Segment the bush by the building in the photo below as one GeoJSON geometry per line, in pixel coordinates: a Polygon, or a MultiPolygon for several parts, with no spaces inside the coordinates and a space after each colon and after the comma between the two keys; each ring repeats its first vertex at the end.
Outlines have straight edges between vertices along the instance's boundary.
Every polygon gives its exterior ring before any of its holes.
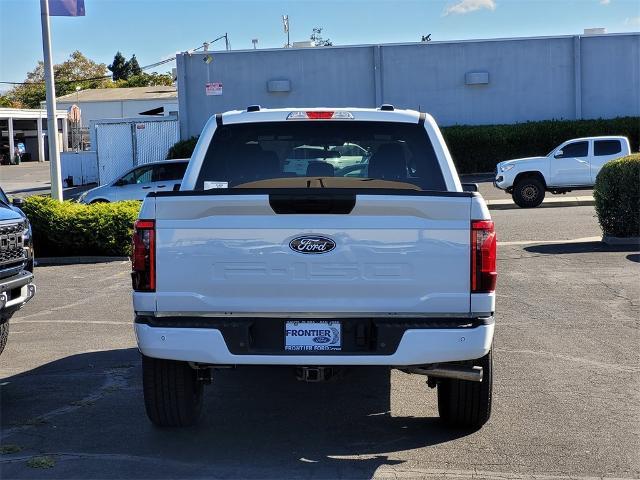
{"type": "Polygon", "coordinates": [[[597,177],[594,191],[595,207],[602,230],[605,235],[616,237],[640,237],[640,154],[634,154],[623,158],[609,162],[603,166],[597,177]]]}
{"type": "Polygon", "coordinates": [[[633,151],[637,151],[640,141],[640,117],[622,117],[611,119],[581,120],[555,120],[506,125],[464,126],[444,127],[442,131],[459,173],[470,173],[493,172],[498,162],[517,158],[547,155],[554,148],[565,141],[575,138],[606,135],[620,135],[628,137],[633,151]]]}
{"type": "MultiPolygon", "coordinates": [[[[611,119],[581,120],[556,120],[532,122],[509,125],[454,126],[442,128],[442,132],[453,158],[459,173],[473,173],[492,172],[498,162],[516,158],[547,155],[552,149],[567,140],[581,137],[607,135],[621,135],[629,138],[633,150],[637,150],[640,143],[640,117],[622,117],[611,119]]],[[[168,158],[186,158],[190,157],[197,142],[197,136],[176,143],[170,150],[168,158]]]]}
{"type": "Polygon", "coordinates": [[[190,158],[193,151],[197,143],[198,137],[192,137],[185,140],[177,141],[169,150],[167,157],[167,159],[181,159],[190,158]]]}
{"type": "Polygon", "coordinates": [[[45,257],[54,256],[126,256],[131,254],[131,240],[133,225],[138,216],[141,204],[137,201],[132,201],[86,205],[68,201],[58,202],[48,197],[32,196],[26,199],[23,209],[31,222],[36,256],[45,257]]]}

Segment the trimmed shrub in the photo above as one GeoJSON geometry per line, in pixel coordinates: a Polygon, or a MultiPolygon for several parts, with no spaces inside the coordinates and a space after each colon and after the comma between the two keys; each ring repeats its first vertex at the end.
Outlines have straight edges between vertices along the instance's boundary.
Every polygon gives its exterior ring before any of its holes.
{"type": "Polygon", "coordinates": [[[169,150],[167,155],[167,159],[181,159],[190,158],[196,145],[198,139],[197,135],[186,140],[182,140],[175,143],[169,150]]]}
{"type": "Polygon", "coordinates": [[[617,237],[640,237],[640,154],[634,154],[623,158],[606,163],[602,168],[597,177],[594,192],[595,206],[599,221],[604,234],[617,237]]]}
{"type": "MultiPolygon", "coordinates": [[[[640,142],[640,117],[621,117],[612,119],[580,120],[555,120],[531,122],[509,125],[487,125],[471,126],[467,125],[444,127],[441,130],[454,160],[458,173],[476,173],[493,172],[498,162],[516,158],[547,155],[554,148],[565,141],[580,137],[606,135],[621,135],[629,138],[632,150],[636,150],[640,142]]],[[[197,136],[176,143],[170,150],[167,158],[190,158],[197,141],[197,136]]]]}
{"type": "Polygon", "coordinates": [[[133,225],[138,216],[141,204],[137,201],[132,201],[86,205],[68,201],[58,202],[48,197],[32,196],[26,199],[23,210],[31,222],[36,256],[126,256],[131,254],[131,240],[133,225]]]}
{"type": "Polygon", "coordinates": [[[570,139],[590,136],[611,135],[621,135],[629,138],[632,150],[637,150],[640,142],[640,117],[622,117],[611,119],[583,120],[555,120],[523,123],[510,125],[455,126],[442,128],[442,132],[459,173],[474,173],[493,172],[498,162],[516,158],[547,155],[553,148],[570,139]]]}

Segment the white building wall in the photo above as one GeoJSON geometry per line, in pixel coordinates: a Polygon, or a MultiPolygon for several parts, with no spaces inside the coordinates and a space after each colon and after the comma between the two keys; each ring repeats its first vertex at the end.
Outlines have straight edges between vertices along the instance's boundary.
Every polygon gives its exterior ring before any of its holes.
{"type": "MultiPolygon", "coordinates": [[[[165,112],[178,110],[178,101],[169,102],[165,99],[159,99],[155,100],[133,100],[115,101],[93,102],[77,102],[81,110],[82,127],[89,127],[92,120],[96,120],[122,118],[149,118],[144,116],[140,116],[138,113],[161,107],[165,107],[165,112]]],[[[58,109],[68,110],[75,102],[70,102],[66,101],[57,103],[58,109]]]]}

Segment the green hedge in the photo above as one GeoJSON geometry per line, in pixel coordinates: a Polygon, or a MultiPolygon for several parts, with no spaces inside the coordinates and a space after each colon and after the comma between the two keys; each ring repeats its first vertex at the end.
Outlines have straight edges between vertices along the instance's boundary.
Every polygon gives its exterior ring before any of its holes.
{"type": "Polygon", "coordinates": [[[26,199],[23,209],[31,222],[36,256],[44,257],[53,256],[125,256],[131,254],[131,238],[133,225],[138,216],[141,204],[137,201],[132,201],[86,205],[68,201],[58,202],[48,197],[32,196],[26,199]]]}
{"type": "Polygon", "coordinates": [[[442,131],[459,173],[471,173],[492,172],[498,162],[516,158],[547,155],[552,149],[567,140],[580,137],[606,135],[620,135],[627,136],[631,143],[632,151],[637,151],[640,140],[640,117],[620,117],[622,118],[572,121],[558,120],[532,122],[510,125],[462,126],[444,127],[442,131]]]}
{"type": "Polygon", "coordinates": [[[640,154],[634,154],[623,158],[609,162],[603,166],[597,177],[594,192],[595,206],[599,221],[604,234],[619,237],[640,237],[640,154]]]}
{"type": "MultiPolygon", "coordinates": [[[[471,173],[492,172],[498,162],[516,158],[546,155],[555,147],[567,140],[588,136],[611,135],[623,135],[628,137],[631,143],[632,151],[636,151],[640,143],[640,117],[622,117],[613,119],[581,120],[557,120],[530,122],[511,125],[452,126],[442,128],[442,132],[450,150],[459,173],[471,173]]],[[[171,148],[168,158],[189,158],[197,141],[197,136],[178,142],[171,148]]]]}
{"type": "Polygon", "coordinates": [[[179,159],[190,158],[193,151],[197,143],[198,137],[192,137],[188,139],[176,142],[169,150],[167,157],[167,159],[179,159]]]}

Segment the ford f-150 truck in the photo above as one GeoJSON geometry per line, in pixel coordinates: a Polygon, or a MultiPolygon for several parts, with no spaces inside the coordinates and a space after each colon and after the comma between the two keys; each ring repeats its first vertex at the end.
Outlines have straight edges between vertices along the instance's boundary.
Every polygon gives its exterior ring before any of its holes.
{"type": "Polygon", "coordinates": [[[610,161],[630,154],[629,139],[621,136],[600,136],[574,139],[564,142],[544,157],[533,157],[510,160],[499,163],[496,168],[494,185],[510,194],[517,205],[523,208],[537,207],[543,202],[546,190],[555,194],[566,193],[573,190],[593,188],[597,175],[604,164],[610,161]]]}
{"type": "Polygon", "coordinates": [[[30,225],[26,217],[19,207],[23,200],[17,198],[12,205],[0,187],[0,354],[4,349],[8,338],[9,328],[9,320],[11,316],[34,296],[36,289],[33,279],[33,270],[34,264],[30,225]]]}
{"type": "Polygon", "coordinates": [[[432,116],[387,105],[380,108],[249,109],[215,115],[205,126],[194,151],[179,191],[149,194],[144,201],[133,234],[132,274],[136,337],[142,357],[144,399],[148,417],[158,426],[181,426],[194,423],[200,414],[204,384],[210,382],[212,370],[242,365],[291,365],[300,380],[317,381],[329,378],[339,367],[378,365],[427,376],[429,387],[437,387],[439,414],[449,424],[478,428],[490,418],[492,391],[492,352],[496,275],[496,234],[486,204],[476,191],[464,191],[442,136],[432,116]],[[332,152],[342,145],[357,145],[366,155],[344,167],[321,159],[334,157],[314,154],[304,168],[289,169],[287,163],[299,147],[332,152]]]}

